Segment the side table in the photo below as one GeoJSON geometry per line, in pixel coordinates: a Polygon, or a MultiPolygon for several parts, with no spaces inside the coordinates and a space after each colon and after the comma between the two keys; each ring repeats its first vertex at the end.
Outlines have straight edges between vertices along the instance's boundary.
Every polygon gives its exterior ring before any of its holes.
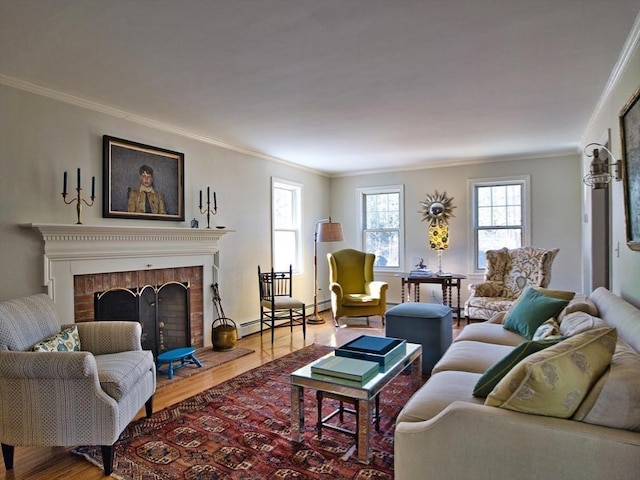
{"type": "Polygon", "coordinates": [[[420,284],[424,283],[429,284],[440,284],[442,288],[443,304],[450,306],[457,317],[457,324],[459,327],[461,312],[460,298],[461,280],[468,278],[464,275],[459,274],[423,276],[412,276],[407,273],[403,273],[395,275],[401,279],[401,302],[404,303],[406,299],[411,297],[411,289],[414,285],[414,302],[420,302],[420,284]],[[453,307],[452,289],[454,286],[457,291],[457,306],[453,307]],[[407,296],[405,296],[405,287],[407,290],[407,296]]]}

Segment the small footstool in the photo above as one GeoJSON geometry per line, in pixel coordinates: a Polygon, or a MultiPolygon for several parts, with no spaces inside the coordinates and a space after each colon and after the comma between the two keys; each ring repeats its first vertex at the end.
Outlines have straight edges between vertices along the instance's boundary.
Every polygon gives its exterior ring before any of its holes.
{"type": "Polygon", "coordinates": [[[386,311],[386,336],[404,339],[412,343],[422,344],[422,373],[429,374],[452,342],[452,309],[448,306],[437,304],[414,302],[410,302],[397,305],[386,311]]]}
{"type": "Polygon", "coordinates": [[[157,356],[158,373],[167,374],[169,379],[172,379],[174,371],[187,365],[193,364],[200,368],[202,365],[199,360],[194,356],[195,348],[191,347],[184,347],[163,352],[157,356]],[[161,370],[160,368],[164,363],[168,363],[168,366],[166,370],[161,370]],[[180,364],[173,366],[173,361],[180,361],[180,364]]]}

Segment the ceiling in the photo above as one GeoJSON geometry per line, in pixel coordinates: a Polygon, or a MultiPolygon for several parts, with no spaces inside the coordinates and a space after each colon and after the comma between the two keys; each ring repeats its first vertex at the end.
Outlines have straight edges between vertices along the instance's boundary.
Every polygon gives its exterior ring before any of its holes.
{"type": "Polygon", "coordinates": [[[640,0],[107,0],[0,0],[0,82],[26,88],[46,89],[150,123],[214,143],[289,162],[332,175],[392,169],[406,169],[503,158],[517,158],[578,150],[581,137],[602,95],[640,11],[640,0]]]}

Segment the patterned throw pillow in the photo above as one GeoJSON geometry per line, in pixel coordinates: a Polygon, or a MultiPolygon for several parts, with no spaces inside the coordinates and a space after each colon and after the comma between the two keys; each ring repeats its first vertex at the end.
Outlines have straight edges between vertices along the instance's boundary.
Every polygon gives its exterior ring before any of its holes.
{"type": "Polygon", "coordinates": [[[584,332],[531,355],[521,362],[502,379],[486,399],[485,405],[503,408],[521,412],[569,419],[575,412],[591,388],[609,366],[615,349],[617,337],[615,328],[602,328],[584,332]]]}
{"type": "Polygon", "coordinates": [[[608,326],[606,322],[600,318],[581,311],[577,311],[566,315],[560,324],[560,331],[563,336],[573,336],[595,328],[603,328],[608,326]]]}
{"type": "Polygon", "coordinates": [[[75,325],[64,330],[57,334],[51,336],[33,346],[33,351],[44,352],[57,352],[80,351],[80,340],[77,328],[75,325]]]}
{"type": "Polygon", "coordinates": [[[564,338],[561,332],[560,327],[554,318],[550,318],[537,328],[533,336],[534,341],[538,340],[549,339],[557,339],[564,338]]]}

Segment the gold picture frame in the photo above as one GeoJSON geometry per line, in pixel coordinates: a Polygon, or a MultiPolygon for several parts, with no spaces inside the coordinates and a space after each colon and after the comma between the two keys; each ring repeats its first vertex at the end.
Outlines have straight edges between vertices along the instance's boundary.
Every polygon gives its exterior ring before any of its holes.
{"type": "Polygon", "coordinates": [[[127,140],[103,135],[103,217],[157,220],[184,221],[185,216],[184,201],[184,154],[127,140]]]}

